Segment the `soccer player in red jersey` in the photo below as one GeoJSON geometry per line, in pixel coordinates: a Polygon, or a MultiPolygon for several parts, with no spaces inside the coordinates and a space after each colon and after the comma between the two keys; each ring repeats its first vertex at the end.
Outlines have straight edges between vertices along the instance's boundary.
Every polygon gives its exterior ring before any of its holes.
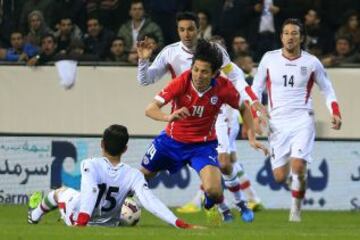
{"type": "MultiPolygon", "coordinates": [[[[166,129],[157,137],[153,141],[143,158],[141,170],[147,179],[153,176],[159,171],[167,170],[171,173],[175,173],[183,167],[188,164],[197,171],[200,176],[205,195],[204,208],[211,209],[215,204],[223,202],[223,192],[221,180],[221,174],[217,157],[217,140],[215,130],[215,123],[222,104],[227,104],[236,109],[240,109],[243,113],[244,121],[248,128],[249,141],[252,147],[263,150],[266,155],[268,150],[256,140],[252,123],[252,117],[249,108],[245,107],[239,93],[228,79],[219,76],[219,71],[222,64],[222,53],[216,46],[206,41],[199,41],[196,48],[191,68],[170,82],[155,98],[146,109],[146,115],[154,120],[168,122],[166,129]],[[171,114],[165,113],[160,109],[170,101],[174,105],[171,114]]],[[[253,212],[244,204],[240,207],[244,221],[251,222],[254,217],[253,212]]]]}

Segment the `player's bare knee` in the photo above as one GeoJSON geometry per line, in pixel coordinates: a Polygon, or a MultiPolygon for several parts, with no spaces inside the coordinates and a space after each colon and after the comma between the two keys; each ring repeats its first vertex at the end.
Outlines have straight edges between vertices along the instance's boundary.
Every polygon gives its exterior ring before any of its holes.
{"type": "Polygon", "coordinates": [[[208,186],[204,186],[204,191],[209,197],[213,198],[217,198],[221,197],[222,193],[222,191],[221,187],[217,186],[212,186],[206,185],[208,186]]]}
{"type": "Polygon", "coordinates": [[[283,183],[285,182],[287,178],[287,174],[284,173],[279,171],[274,171],[274,178],[277,183],[283,183]]]}

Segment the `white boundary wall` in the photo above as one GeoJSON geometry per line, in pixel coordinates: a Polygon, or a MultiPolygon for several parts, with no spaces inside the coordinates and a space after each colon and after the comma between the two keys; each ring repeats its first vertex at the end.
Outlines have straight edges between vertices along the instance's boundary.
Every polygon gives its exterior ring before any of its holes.
{"type": "MultiPolygon", "coordinates": [[[[144,109],[154,96],[170,78],[164,79],[154,85],[146,87],[139,86],[136,79],[136,67],[79,67],[75,87],[70,90],[65,90],[60,87],[55,67],[39,67],[33,68],[22,66],[0,66],[0,81],[1,85],[0,92],[0,132],[21,133],[59,133],[82,134],[100,134],[103,129],[113,123],[120,123],[126,125],[132,135],[157,135],[164,127],[164,123],[152,121],[144,116],[144,109]]],[[[360,69],[329,69],[328,72],[338,95],[343,117],[343,129],[337,132],[330,130],[330,118],[326,107],[315,86],[314,95],[318,137],[360,138],[359,117],[360,119],[360,96],[358,92],[360,88],[360,69]]]]}

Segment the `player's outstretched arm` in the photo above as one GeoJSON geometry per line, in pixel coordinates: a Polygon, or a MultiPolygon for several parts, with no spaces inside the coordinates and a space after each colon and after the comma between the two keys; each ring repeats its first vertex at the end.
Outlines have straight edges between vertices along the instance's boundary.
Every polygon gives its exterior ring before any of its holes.
{"type": "Polygon", "coordinates": [[[266,155],[267,156],[269,152],[266,146],[256,140],[256,138],[253,121],[251,110],[249,105],[247,104],[245,104],[239,109],[243,119],[243,122],[244,126],[247,130],[247,134],[249,142],[251,146],[252,147],[257,150],[259,149],[263,151],[264,155],[266,155]]]}
{"type": "Polygon", "coordinates": [[[165,204],[160,201],[152,192],[148,187],[143,177],[138,179],[136,185],[134,189],[136,195],[139,200],[145,209],[157,217],[173,226],[177,228],[188,229],[198,229],[202,227],[198,226],[189,224],[182,220],[176,217],[165,204]]]}

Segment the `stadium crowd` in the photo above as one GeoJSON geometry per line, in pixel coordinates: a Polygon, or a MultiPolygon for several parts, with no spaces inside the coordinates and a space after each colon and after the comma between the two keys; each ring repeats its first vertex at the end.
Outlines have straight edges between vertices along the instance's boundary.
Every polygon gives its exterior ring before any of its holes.
{"type": "Polygon", "coordinates": [[[307,29],[306,40],[303,44],[303,48],[321,59],[322,63],[327,67],[350,63],[360,63],[360,25],[359,21],[360,1],[355,0],[197,0],[87,0],[9,0],[0,2],[0,61],[7,62],[21,62],[31,65],[39,65],[47,62],[65,58],[75,59],[81,61],[101,61],[137,64],[138,60],[136,48],[136,42],[146,37],[152,41],[154,57],[165,46],[178,40],[176,29],[176,13],[180,11],[192,11],[198,14],[199,22],[199,29],[198,38],[210,39],[217,36],[224,38],[232,60],[238,64],[244,71],[255,62],[259,62],[263,54],[267,51],[279,48],[281,44],[279,40],[281,23],[289,17],[302,19],[307,29]]]}

